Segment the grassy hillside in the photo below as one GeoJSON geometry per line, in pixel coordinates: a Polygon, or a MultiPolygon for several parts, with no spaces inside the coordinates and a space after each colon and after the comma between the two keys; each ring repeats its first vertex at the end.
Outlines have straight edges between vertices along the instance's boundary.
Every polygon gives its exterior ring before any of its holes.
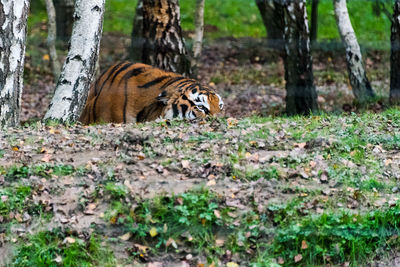
{"type": "MultiPolygon", "coordinates": [[[[205,23],[216,27],[209,27],[206,38],[215,38],[228,36],[239,37],[262,37],[266,35],[255,1],[231,0],[222,1],[218,0],[206,0],[205,23]]],[[[354,28],[361,44],[375,47],[376,48],[388,47],[388,43],[390,36],[390,22],[383,13],[379,16],[375,16],[372,11],[372,7],[373,1],[363,0],[349,1],[348,6],[354,28]]],[[[137,0],[108,0],[106,3],[106,10],[104,28],[105,32],[120,32],[129,35],[131,31],[133,17],[137,0]]],[[[333,12],[332,0],[321,0],[319,8],[319,23],[318,36],[319,40],[338,40],[338,35],[333,12]]],[[[195,0],[185,0],[180,2],[181,6],[182,25],[184,30],[193,30],[193,21],[195,0]]],[[[39,0],[32,3],[32,13],[30,17],[30,27],[34,27],[37,23],[46,19],[46,15],[43,0],[39,0]]]]}

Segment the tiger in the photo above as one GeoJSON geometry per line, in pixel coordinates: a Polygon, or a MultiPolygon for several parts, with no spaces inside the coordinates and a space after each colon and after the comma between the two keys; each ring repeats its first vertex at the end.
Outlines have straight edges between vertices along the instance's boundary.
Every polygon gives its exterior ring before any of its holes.
{"type": "Polygon", "coordinates": [[[152,66],[140,63],[126,62],[118,62],[103,72],[90,88],[85,106],[79,120],[81,123],[86,125],[96,123],[136,123],[156,120],[159,118],[169,120],[175,118],[191,120],[197,118],[203,118],[209,115],[215,115],[223,110],[224,103],[220,96],[213,90],[210,87],[202,85],[197,81],[172,72],[168,72],[152,66]]]}

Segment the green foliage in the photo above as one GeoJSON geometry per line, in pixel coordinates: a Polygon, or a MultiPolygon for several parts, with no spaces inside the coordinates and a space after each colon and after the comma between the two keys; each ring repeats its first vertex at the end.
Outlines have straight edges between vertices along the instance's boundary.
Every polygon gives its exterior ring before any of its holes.
{"type": "MultiPolygon", "coordinates": [[[[207,0],[205,8],[205,22],[206,26],[205,35],[206,38],[214,38],[230,36],[237,37],[264,37],[266,33],[259,11],[254,1],[230,0],[223,1],[215,0],[207,0]]],[[[377,13],[372,11],[376,5],[375,1],[358,0],[348,2],[348,7],[350,16],[359,41],[362,45],[371,46],[377,49],[388,49],[390,44],[390,21],[383,12],[377,13]]],[[[106,8],[104,24],[104,32],[119,32],[130,36],[132,29],[132,24],[136,7],[137,0],[111,0],[106,2],[106,8]]],[[[335,20],[332,1],[328,0],[321,0],[319,5],[318,38],[321,41],[340,40],[335,20]]],[[[194,29],[194,12],[195,0],[180,1],[181,9],[181,19],[183,29],[187,31],[194,29]]],[[[33,1],[29,18],[29,28],[39,27],[37,25],[47,19],[44,1],[40,0],[38,1],[33,1]]],[[[387,4],[387,9],[391,13],[391,6],[387,4]]],[[[308,2],[308,12],[312,11],[308,2]]]]}
{"type": "Polygon", "coordinates": [[[116,183],[110,182],[108,182],[104,188],[104,191],[109,194],[115,199],[119,199],[125,197],[128,193],[128,188],[124,185],[116,183]]]}
{"type": "Polygon", "coordinates": [[[20,185],[20,186],[13,188],[12,187],[0,188],[0,216],[8,216],[10,212],[22,214],[26,210],[28,209],[27,199],[31,196],[31,188],[28,186],[24,186],[20,185]]]}
{"type": "Polygon", "coordinates": [[[3,171],[5,175],[8,180],[17,180],[21,178],[27,178],[33,175],[41,177],[49,178],[53,176],[65,176],[70,175],[76,172],[75,168],[73,166],[60,164],[61,165],[39,164],[28,166],[24,165],[20,166],[18,165],[14,165],[3,171]]]}
{"type": "Polygon", "coordinates": [[[60,265],[67,266],[116,266],[116,261],[111,251],[103,246],[100,241],[96,236],[92,235],[88,241],[83,240],[78,238],[69,236],[58,229],[54,229],[51,231],[47,231],[41,232],[29,237],[28,242],[19,247],[13,261],[13,266],[56,266],[60,265]],[[73,242],[64,241],[66,237],[70,238],[73,242]]]}
{"type": "Polygon", "coordinates": [[[349,261],[355,264],[365,262],[368,256],[377,253],[377,249],[383,249],[383,251],[391,245],[388,241],[393,239],[393,236],[400,235],[400,207],[396,206],[385,210],[378,210],[361,215],[344,213],[339,214],[335,213],[328,213],[320,215],[312,215],[299,220],[294,221],[285,227],[278,229],[275,235],[274,242],[271,248],[271,252],[277,257],[282,257],[287,264],[293,265],[295,256],[302,253],[303,259],[302,264],[308,264],[310,265],[331,263],[338,264],[349,261]],[[307,244],[307,248],[302,248],[303,241],[307,244]]]}

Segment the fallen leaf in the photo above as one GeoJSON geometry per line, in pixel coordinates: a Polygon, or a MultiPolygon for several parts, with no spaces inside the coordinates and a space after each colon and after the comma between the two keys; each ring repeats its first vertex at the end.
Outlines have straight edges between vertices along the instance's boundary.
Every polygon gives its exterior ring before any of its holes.
{"type": "Polygon", "coordinates": [[[169,238],[166,242],[166,247],[169,247],[171,245],[176,249],[177,249],[177,245],[174,239],[173,238],[169,238]]]}
{"type": "Polygon", "coordinates": [[[149,232],[151,237],[155,237],[158,233],[156,228],[154,227],[152,227],[149,232]]]}
{"type": "Polygon", "coordinates": [[[303,249],[303,250],[308,248],[307,242],[304,240],[302,240],[301,249],[303,249]]]}
{"type": "Polygon", "coordinates": [[[217,239],[216,238],[215,243],[217,247],[222,247],[224,245],[225,241],[226,240],[221,239],[217,239]]]}
{"type": "Polygon", "coordinates": [[[119,236],[119,239],[125,241],[129,240],[131,236],[131,233],[129,232],[121,236],[119,236]]]}
{"type": "Polygon", "coordinates": [[[226,265],[226,267],[238,267],[239,265],[237,263],[233,262],[228,262],[226,265]]]}
{"type": "Polygon", "coordinates": [[[190,165],[190,164],[189,160],[182,160],[181,162],[183,170],[184,169],[188,169],[190,165]]]}
{"type": "Polygon", "coordinates": [[[299,254],[295,256],[294,259],[295,263],[296,263],[302,260],[302,258],[303,258],[301,254],[299,254]]]}
{"type": "Polygon", "coordinates": [[[221,218],[220,212],[218,210],[214,210],[214,214],[217,218],[221,218]]]}
{"type": "Polygon", "coordinates": [[[46,153],[41,159],[41,161],[48,163],[50,160],[52,156],[53,155],[49,154],[46,153]]]}
{"type": "Polygon", "coordinates": [[[76,242],[75,238],[70,237],[66,237],[63,242],[63,243],[67,243],[72,244],[76,242]]]}

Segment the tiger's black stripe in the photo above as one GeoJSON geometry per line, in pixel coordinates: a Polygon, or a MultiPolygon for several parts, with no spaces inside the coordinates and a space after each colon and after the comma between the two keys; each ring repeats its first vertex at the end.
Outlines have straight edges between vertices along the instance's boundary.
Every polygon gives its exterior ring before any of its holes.
{"type": "Polygon", "coordinates": [[[146,70],[146,68],[142,67],[141,68],[137,68],[127,71],[121,79],[120,81],[120,85],[123,81],[128,80],[133,77],[137,76],[145,72],[146,70]]]}
{"type": "Polygon", "coordinates": [[[137,87],[141,88],[148,88],[157,84],[161,82],[170,77],[171,76],[162,76],[158,78],[144,84],[140,86],[137,87]]]}
{"type": "Polygon", "coordinates": [[[183,79],[187,79],[185,77],[179,76],[177,77],[175,77],[170,80],[160,87],[160,89],[161,91],[165,89],[167,87],[183,79]]]}
{"type": "Polygon", "coordinates": [[[181,107],[182,115],[184,118],[188,109],[188,106],[184,104],[182,104],[179,106],[181,107]]]}
{"type": "Polygon", "coordinates": [[[179,113],[179,111],[177,105],[178,104],[174,104],[172,105],[173,111],[173,118],[178,117],[179,113]]]}
{"type": "Polygon", "coordinates": [[[127,69],[134,64],[130,62],[128,63],[122,67],[117,71],[115,73],[111,80],[110,87],[111,87],[115,80],[118,75],[122,72],[127,69]]]}
{"type": "Polygon", "coordinates": [[[107,77],[103,82],[103,83],[97,95],[96,96],[92,109],[93,111],[93,121],[96,121],[97,115],[96,117],[96,112],[95,110],[98,98],[100,95],[107,81],[108,81],[115,71],[116,71],[124,64],[128,64],[128,62],[121,62],[117,64],[112,68],[107,77]]]}

